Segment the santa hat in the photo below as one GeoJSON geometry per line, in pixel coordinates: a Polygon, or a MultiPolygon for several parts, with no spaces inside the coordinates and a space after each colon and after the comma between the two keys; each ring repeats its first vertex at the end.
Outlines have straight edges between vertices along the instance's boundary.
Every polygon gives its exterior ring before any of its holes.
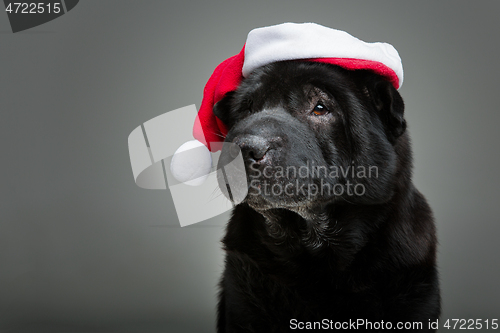
{"type": "Polygon", "coordinates": [[[334,64],[349,70],[355,70],[359,69],[370,70],[380,75],[393,84],[396,89],[400,88],[403,82],[403,70],[401,60],[397,51],[392,45],[385,43],[368,43],[360,40],[343,31],[329,28],[313,23],[284,23],[278,25],[254,29],[249,34],[242,50],[236,55],[227,59],[217,66],[204,88],[203,98],[193,130],[194,138],[201,142],[212,152],[218,151],[224,138],[227,133],[227,129],[224,123],[213,114],[213,106],[224,97],[226,93],[236,90],[242,80],[258,67],[278,61],[291,60],[301,60],[334,64]]]}
{"type": "Polygon", "coordinates": [[[199,121],[194,126],[193,134],[196,139],[203,143],[212,151],[217,151],[220,145],[212,146],[212,142],[221,142],[227,133],[227,129],[222,121],[213,114],[213,106],[228,92],[236,90],[242,79],[246,77],[255,69],[264,65],[279,61],[290,60],[303,60],[333,64],[349,70],[363,69],[372,71],[382,76],[392,83],[396,89],[400,88],[403,82],[403,70],[401,60],[397,51],[392,45],[385,43],[368,43],[360,40],[343,31],[329,28],[313,23],[284,23],[278,25],[254,29],[249,33],[243,49],[236,55],[227,59],[217,66],[205,87],[203,98],[198,114],[199,121]]]}

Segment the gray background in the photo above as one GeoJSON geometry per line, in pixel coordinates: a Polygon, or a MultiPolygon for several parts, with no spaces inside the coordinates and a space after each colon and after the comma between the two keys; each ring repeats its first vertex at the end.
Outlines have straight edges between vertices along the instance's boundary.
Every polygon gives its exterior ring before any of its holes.
{"type": "Polygon", "coordinates": [[[70,13],[41,26],[16,34],[11,33],[6,14],[0,14],[0,150],[0,332],[214,332],[216,287],[223,260],[220,244],[226,215],[191,227],[179,228],[169,191],[142,190],[134,184],[127,148],[127,136],[137,126],[161,113],[201,101],[203,86],[217,64],[240,50],[248,33],[252,28],[286,22],[310,21],[346,31],[366,41],[385,41],[394,45],[403,59],[406,80],[400,91],[406,102],[407,119],[413,140],[415,163],[414,181],[434,209],[440,239],[439,260],[444,305],[442,318],[500,318],[499,215],[499,119],[498,100],[500,1],[311,1],[180,2],[154,1],[81,1],[70,13]]]}

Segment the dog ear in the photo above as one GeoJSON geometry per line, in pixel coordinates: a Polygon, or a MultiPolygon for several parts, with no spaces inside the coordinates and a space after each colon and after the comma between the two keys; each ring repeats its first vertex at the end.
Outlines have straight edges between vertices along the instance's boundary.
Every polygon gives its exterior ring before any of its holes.
{"type": "Polygon", "coordinates": [[[216,103],[213,108],[213,112],[215,116],[221,120],[227,127],[228,129],[232,126],[231,121],[230,113],[231,111],[232,101],[234,93],[234,91],[229,91],[231,92],[226,93],[223,98],[216,103]]]}
{"type": "Polygon", "coordinates": [[[386,133],[390,141],[393,142],[405,132],[406,128],[406,122],[404,118],[404,103],[401,96],[391,83],[385,80],[372,80],[366,86],[372,101],[385,127],[386,133]]]}

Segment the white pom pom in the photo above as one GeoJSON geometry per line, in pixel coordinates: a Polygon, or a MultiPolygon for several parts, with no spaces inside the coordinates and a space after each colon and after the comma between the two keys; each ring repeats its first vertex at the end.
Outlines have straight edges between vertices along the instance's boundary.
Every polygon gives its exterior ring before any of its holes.
{"type": "Polygon", "coordinates": [[[177,149],[172,158],[170,168],[172,174],[176,180],[191,186],[198,186],[204,183],[210,172],[212,161],[211,154],[205,145],[197,140],[193,140],[185,143],[177,149]]]}

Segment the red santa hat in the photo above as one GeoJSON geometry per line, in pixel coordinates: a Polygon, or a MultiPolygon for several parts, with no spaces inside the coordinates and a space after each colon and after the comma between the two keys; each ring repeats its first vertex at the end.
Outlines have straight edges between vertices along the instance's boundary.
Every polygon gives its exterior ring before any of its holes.
{"type": "Polygon", "coordinates": [[[213,114],[213,106],[229,92],[236,90],[242,80],[258,67],[274,62],[288,60],[301,60],[327,63],[337,65],[349,70],[363,69],[372,71],[382,76],[392,83],[396,89],[400,88],[403,82],[403,70],[401,60],[397,51],[392,45],[385,43],[369,43],[362,41],[343,31],[329,28],[313,23],[284,23],[278,25],[254,29],[249,33],[243,49],[236,55],[227,59],[217,66],[204,88],[204,93],[197,120],[192,133],[196,139],[206,145],[209,150],[214,151],[220,150],[220,145],[211,145],[211,143],[222,142],[227,132],[225,124],[213,114]]]}

